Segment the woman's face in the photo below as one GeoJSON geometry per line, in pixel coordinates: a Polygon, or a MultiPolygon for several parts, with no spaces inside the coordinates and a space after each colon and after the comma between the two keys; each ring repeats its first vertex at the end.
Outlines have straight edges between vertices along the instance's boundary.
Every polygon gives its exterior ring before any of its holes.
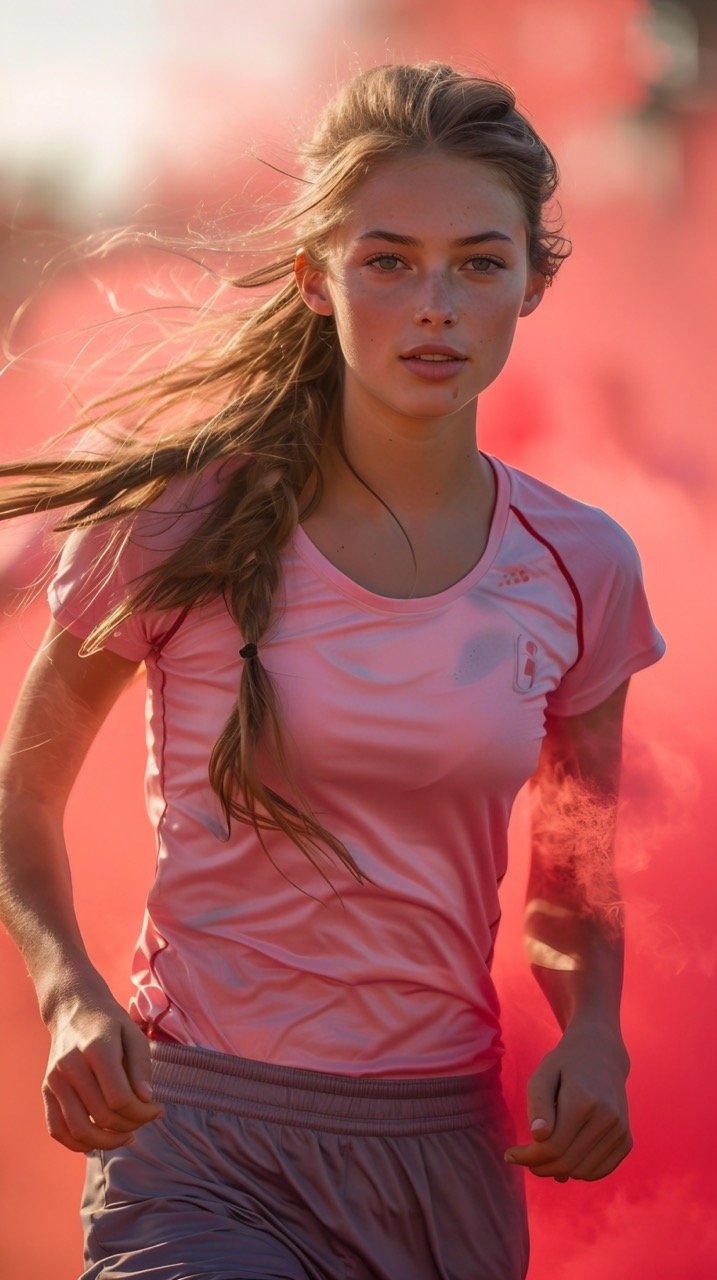
{"type": "Polygon", "coordinates": [[[525,219],[519,199],[493,170],[479,161],[435,154],[387,162],[366,179],[353,196],[350,216],[333,236],[325,270],[312,269],[302,253],[296,259],[296,277],[306,304],[314,311],[334,317],[345,364],[345,410],[433,421],[462,411],[473,423],[476,396],[496,378],[508,356],[518,318],[533,311],[542,297],[545,282],[529,265],[525,219]],[[444,363],[407,357],[416,347],[445,344],[460,357],[444,363]]]}

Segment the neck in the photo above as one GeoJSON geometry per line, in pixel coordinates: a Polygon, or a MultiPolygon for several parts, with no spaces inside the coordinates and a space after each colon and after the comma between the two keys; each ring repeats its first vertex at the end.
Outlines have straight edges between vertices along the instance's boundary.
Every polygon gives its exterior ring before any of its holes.
{"type": "Polygon", "coordinates": [[[397,513],[429,517],[454,508],[464,500],[472,504],[481,499],[492,502],[492,479],[489,467],[479,452],[476,437],[475,402],[450,417],[410,419],[390,411],[383,405],[373,405],[371,413],[352,411],[352,405],[345,405],[342,440],[344,457],[336,446],[330,446],[326,460],[325,475],[326,491],[338,499],[375,511],[375,499],[363,486],[368,486],[397,513]],[[353,472],[365,483],[360,484],[353,472]]]}

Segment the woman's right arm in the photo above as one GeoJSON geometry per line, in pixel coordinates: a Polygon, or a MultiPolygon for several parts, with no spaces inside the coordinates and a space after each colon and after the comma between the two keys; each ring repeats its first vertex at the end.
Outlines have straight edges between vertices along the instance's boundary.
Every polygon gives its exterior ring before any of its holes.
{"type": "Polygon", "coordinates": [[[137,665],[107,650],[87,657],[79,657],[80,641],[52,622],[24,682],[0,752],[0,918],[23,953],[52,1042],[43,1090],[48,1128],[52,1136],[72,1150],[111,1149],[130,1141],[132,1131],[162,1112],[151,1100],[148,1041],[113,996],[86,953],[74,910],[69,865],[62,831],[66,801],[88,750],[104,718],[137,670],[137,665]]]}

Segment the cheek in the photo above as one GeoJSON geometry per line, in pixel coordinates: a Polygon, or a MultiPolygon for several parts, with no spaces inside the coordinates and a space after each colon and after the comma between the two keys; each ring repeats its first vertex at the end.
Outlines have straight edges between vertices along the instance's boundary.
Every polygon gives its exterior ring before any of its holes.
{"type": "Polygon", "coordinates": [[[337,300],[334,307],[334,316],[340,344],[345,358],[349,360],[351,356],[361,353],[370,358],[372,352],[378,353],[386,351],[386,339],[392,335],[395,341],[395,322],[394,309],[383,299],[359,291],[353,294],[350,301],[337,300]]]}
{"type": "Polygon", "coordinates": [[[488,308],[476,317],[476,339],[486,356],[490,351],[505,357],[511,348],[518,322],[519,305],[510,298],[497,307],[488,308]]]}
{"type": "Polygon", "coordinates": [[[472,311],[479,325],[486,332],[498,336],[508,333],[512,333],[515,328],[524,299],[524,290],[518,281],[507,279],[504,285],[493,290],[487,287],[483,289],[474,288],[473,296],[465,300],[466,311],[472,311]]]}

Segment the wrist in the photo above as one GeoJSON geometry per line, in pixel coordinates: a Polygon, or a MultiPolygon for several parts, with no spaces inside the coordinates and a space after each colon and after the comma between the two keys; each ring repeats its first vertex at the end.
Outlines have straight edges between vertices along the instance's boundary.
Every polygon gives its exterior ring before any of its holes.
{"type": "Polygon", "coordinates": [[[618,1020],[604,1013],[586,1010],[578,1010],[566,1025],[563,1032],[562,1041],[568,1043],[581,1039],[588,1040],[592,1053],[608,1054],[615,1059],[624,1073],[625,1079],[629,1073],[631,1064],[618,1020]]]}
{"type": "Polygon", "coordinates": [[[104,1002],[111,994],[104,980],[91,963],[85,953],[78,955],[64,955],[47,964],[34,978],[36,992],[42,1020],[50,1030],[55,1023],[77,1007],[78,1003],[88,1000],[104,1002]]]}

